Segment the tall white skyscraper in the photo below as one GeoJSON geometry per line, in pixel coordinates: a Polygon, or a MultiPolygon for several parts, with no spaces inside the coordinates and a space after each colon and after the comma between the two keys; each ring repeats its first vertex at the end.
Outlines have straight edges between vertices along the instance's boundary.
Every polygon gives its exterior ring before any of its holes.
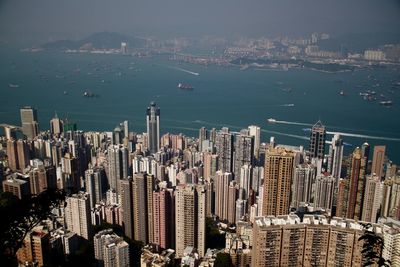
{"type": "Polygon", "coordinates": [[[66,198],[65,216],[65,220],[67,229],[79,235],[88,240],[92,237],[91,220],[90,207],[90,203],[89,194],[84,192],[80,192],[78,193],[66,198]]]}
{"type": "Polygon", "coordinates": [[[260,147],[260,127],[258,126],[252,125],[248,127],[249,131],[249,134],[254,137],[254,155],[257,159],[258,158],[258,154],[260,147]]]}
{"type": "Polygon", "coordinates": [[[333,138],[332,139],[332,144],[330,145],[329,152],[329,156],[327,170],[330,174],[331,173],[332,177],[336,178],[336,185],[338,185],[338,180],[340,179],[343,157],[343,151],[344,147],[343,142],[339,134],[335,134],[333,138]]]}
{"type": "Polygon", "coordinates": [[[160,109],[157,107],[155,102],[151,102],[149,107],[147,109],[147,114],[146,119],[147,125],[148,145],[148,149],[149,149],[151,153],[155,153],[159,150],[160,136],[160,109]]]}

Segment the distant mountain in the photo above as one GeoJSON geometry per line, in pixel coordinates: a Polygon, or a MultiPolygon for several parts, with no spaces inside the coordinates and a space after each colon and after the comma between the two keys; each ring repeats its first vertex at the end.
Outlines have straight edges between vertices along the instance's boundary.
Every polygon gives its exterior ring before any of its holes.
{"type": "Polygon", "coordinates": [[[66,49],[78,49],[82,47],[88,47],[105,49],[116,48],[120,48],[122,42],[127,42],[129,47],[143,47],[145,43],[145,40],[135,37],[125,35],[113,32],[101,32],[90,35],[89,37],[77,41],[65,40],[60,40],[46,43],[42,45],[42,48],[47,49],[65,50],[66,49]]]}

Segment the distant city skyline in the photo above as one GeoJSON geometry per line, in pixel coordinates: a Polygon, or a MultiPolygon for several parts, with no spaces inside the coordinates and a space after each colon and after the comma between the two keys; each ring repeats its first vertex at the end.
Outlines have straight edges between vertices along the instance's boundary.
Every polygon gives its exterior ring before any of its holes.
{"type": "Polygon", "coordinates": [[[315,31],[323,32],[327,31],[337,35],[352,33],[397,33],[400,26],[400,4],[394,0],[379,2],[370,0],[366,1],[359,0],[347,1],[326,1],[322,2],[307,0],[301,2],[292,0],[278,1],[261,1],[234,2],[225,0],[221,1],[189,1],[174,0],[166,2],[152,1],[89,1],[82,2],[74,0],[62,3],[46,0],[32,2],[9,0],[0,2],[0,36],[8,36],[10,39],[29,42],[40,39],[47,41],[54,39],[73,38],[77,39],[94,32],[103,31],[114,31],[137,35],[184,36],[214,35],[231,36],[239,35],[258,36],[275,36],[279,34],[294,36],[301,34],[310,34],[315,31]]]}

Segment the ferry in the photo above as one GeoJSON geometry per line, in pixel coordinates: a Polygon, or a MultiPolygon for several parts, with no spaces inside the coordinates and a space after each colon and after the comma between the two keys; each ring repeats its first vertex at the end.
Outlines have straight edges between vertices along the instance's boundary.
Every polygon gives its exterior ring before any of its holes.
{"type": "Polygon", "coordinates": [[[20,85],[14,84],[9,84],[9,88],[18,88],[19,86],[20,85]]]}
{"type": "Polygon", "coordinates": [[[379,104],[383,106],[392,106],[393,105],[393,101],[389,100],[387,101],[380,101],[379,104]]]}
{"type": "Polygon", "coordinates": [[[276,123],[276,119],[270,118],[266,121],[268,121],[268,123],[276,123]]]}
{"type": "Polygon", "coordinates": [[[191,91],[195,88],[194,87],[188,84],[179,83],[177,87],[180,89],[185,90],[191,91]]]}

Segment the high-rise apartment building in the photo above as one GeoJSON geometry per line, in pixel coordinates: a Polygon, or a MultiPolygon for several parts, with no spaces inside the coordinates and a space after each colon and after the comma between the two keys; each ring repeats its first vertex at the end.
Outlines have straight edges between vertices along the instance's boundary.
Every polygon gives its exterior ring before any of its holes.
{"type": "Polygon", "coordinates": [[[348,218],[360,220],[362,213],[365,184],[366,166],[367,162],[365,157],[363,157],[361,149],[357,147],[352,154],[350,158],[350,163],[348,169],[347,179],[349,180],[348,198],[346,218],[348,218]]]}
{"type": "Polygon", "coordinates": [[[214,179],[215,197],[215,215],[217,215],[218,216],[220,220],[227,220],[228,218],[228,214],[229,192],[229,187],[230,183],[233,179],[233,177],[232,173],[227,172],[217,171],[216,176],[214,179]]]}
{"type": "Polygon", "coordinates": [[[160,136],[160,109],[157,107],[155,102],[151,102],[149,107],[147,109],[146,118],[147,128],[148,142],[147,146],[149,150],[151,153],[155,153],[159,150],[160,136]]]}
{"type": "Polygon", "coordinates": [[[325,174],[321,174],[316,177],[315,188],[314,201],[313,206],[317,209],[321,209],[329,211],[331,211],[334,203],[334,195],[336,184],[336,178],[331,175],[328,175],[328,173],[323,173],[325,174]]]}
{"type": "Polygon", "coordinates": [[[133,222],[134,224],[133,215],[133,201],[132,180],[130,176],[129,178],[123,179],[120,182],[120,190],[121,202],[120,200],[122,211],[122,226],[124,233],[124,235],[131,239],[132,240],[134,239],[134,235],[133,222]]]}
{"type": "Polygon", "coordinates": [[[341,177],[342,164],[343,158],[343,152],[344,148],[343,141],[340,136],[339,134],[335,134],[333,138],[332,137],[332,142],[329,149],[329,157],[327,166],[327,170],[332,176],[336,178],[336,183],[338,183],[338,181],[341,177]]]}
{"type": "Polygon", "coordinates": [[[258,159],[259,152],[260,146],[260,127],[258,126],[252,125],[248,127],[250,136],[253,136],[254,138],[254,157],[258,159]]]}
{"type": "Polygon", "coordinates": [[[310,203],[312,195],[312,188],[315,182],[316,170],[315,166],[307,164],[301,164],[295,167],[291,191],[292,191],[291,198],[291,207],[298,208],[300,205],[300,203],[310,203]]]}
{"type": "Polygon", "coordinates": [[[37,110],[31,107],[27,106],[20,109],[21,121],[22,131],[25,136],[30,140],[32,140],[38,135],[39,131],[39,127],[37,115],[37,110]]]}
{"type": "Polygon", "coordinates": [[[185,248],[189,246],[196,248],[201,258],[205,253],[205,232],[206,228],[205,224],[206,206],[206,194],[203,186],[199,185],[178,185],[176,191],[175,209],[176,215],[175,214],[176,221],[175,225],[176,237],[176,253],[177,257],[182,257],[184,253],[185,248]]]}
{"type": "Polygon", "coordinates": [[[94,208],[95,204],[99,203],[103,199],[108,188],[107,189],[107,184],[105,172],[104,168],[102,167],[95,166],[93,169],[91,165],[90,165],[88,170],[85,171],[85,178],[86,192],[89,193],[90,199],[90,204],[91,208],[94,208]]]}
{"type": "Polygon", "coordinates": [[[234,173],[235,181],[239,184],[241,166],[242,167],[244,165],[248,165],[252,166],[253,165],[254,157],[254,137],[249,134],[249,130],[248,129],[244,129],[239,132],[240,133],[235,136],[235,140],[234,147],[235,148],[234,155],[234,173]]]}
{"type": "Polygon", "coordinates": [[[384,217],[390,217],[395,219],[400,220],[400,177],[398,176],[394,176],[384,181],[382,199],[382,203],[381,216],[384,217]]]}
{"type": "Polygon", "coordinates": [[[16,255],[18,260],[19,266],[47,266],[50,262],[49,263],[50,257],[50,234],[46,231],[41,228],[43,227],[38,226],[33,229],[29,232],[28,232],[23,241],[22,246],[18,250],[16,255]]]}
{"type": "Polygon", "coordinates": [[[386,147],[384,146],[374,146],[374,147],[371,172],[372,174],[376,174],[377,176],[382,178],[384,175],[385,154],[386,147]]]}
{"type": "Polygon", "coordinates": [[[174,202],[174,193],[173,189],[161,189],[161,190],[153,192],[153,221],[154,237],[153,242],[158,245],[163,249],[171,248],[175,245],[174,241],[175,237],[174,234],[175,224],[174,215],[175,217],[174,209],[175,211],[174,202]]]}
{"type": "Polygon", "coordinates": [[[13,171],[17,171],[15,170],[19,169],[18,155],[17,148],[17,141],[13,140],[8,140],[7,143],[7,157],[8,167],[13,171]]]}
{"type": "Polygon", "coordinates": [[[108,168],[108,179],[109,187],[114,190],[118,193],[120,180],[128,177],[128,171],[129,167],[128,158],[128,152],[127,148],[121,145],[110,145],[107,150],[108,168]]]}
{"type": "Polygon", "coordinates": [[[88,240],[93,237],[92,236],[90,205],[90,198],[88,193],[82,192],[78,193],[66,198],[65,216],[65,220],[67,229],[79,235],[88,240]]]}
{"type": "Polygon", "coordinates": [[[2,182],[3,190],[3,192],[9,192],[21,199],[28,197],[30,194],[30,186],[28,181],[24,179],[19,179],[16,174],[17,177],[10,177],[2,182]]]}
{"type": "Polygon", "coordinates": [[[218,132],[217,131],[215,145],[216,143],[216,152],[218,156],[218,169],[222,171],[223,172],[232,172],[233,170],[233,137],[232,133],[230,133],[228,128],[224,127],[219,131],[218,132]]]}
{"type": "Polygon", "coordinates": [[[154,181],[154,177],[145,173],[137,173],[133,175],[132,181],[133,213],[134,239],[146,243],[152,243],[154,236],[153,213],[153,199],[154,181]]]}
{"type": "Polygon", "coordinates": [[[59,136],[62,132],[63,134],[63,121],[59,118],[58,117],[56,112],[55,115],[50,121],[50,131],[52,135],[59,136]]]}
{"type": "Polygon", "coordinates": [[[95,235],[93,239],[95,256],[97,266],[106,267],[130,267],[129,244],[120,237],[118,235],[114,234],[112,229],[107,229],[99,232],[95,235]]]}
{"type": "Polygon", "coordinates": [[[291,186],[293,175],[293,168],[295,153],[282,148],[276,148],[268,150],[266,157],[264,171],[264,182],[262,214],[265,216],[272,215],[274,216],[288,214],[290,205],[290,200],[291,186]]]}
{"type": "Polygon", "coordinates": [[[252,260],[252,266],[349,266],[361,266],[362,260],[361,252],[363,243],[357,240],[363,234],[362,229],[362,225],[358,224],[351,220],[345,220],[338,218],[333,218],[329,221],[323,216],[305,215],[301,223],[300,218],[295,215],[275,216],[257,218],[254,224],[253,237],[252,260]]]}
{"type": "Polygon", "coordinates": [[[373,223],[377,222],[379,211],[382,202],[383,184],[379,176],[372,174],[366,177],[366,183],[364,195],[363,205],[362,216],[361,220],[364,221],[373,223]]]}
{"type": "Polygon", "coordinates": [[[201,127],[199,130],[199,151],[202,152],[203,150],[203,146],[202,148],[203,141],[204,141],[208,139],[208,132],[206,128],[205,127],[201,127]]]}

